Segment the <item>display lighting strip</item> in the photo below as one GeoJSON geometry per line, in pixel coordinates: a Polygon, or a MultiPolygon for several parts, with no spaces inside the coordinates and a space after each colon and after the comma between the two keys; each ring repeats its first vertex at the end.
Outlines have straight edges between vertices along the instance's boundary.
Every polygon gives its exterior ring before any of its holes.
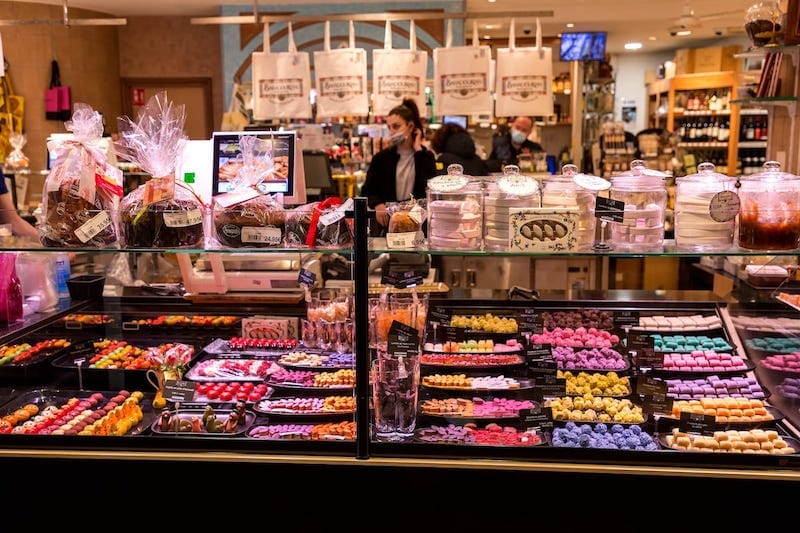
{"type": "Polygon", "coordinates": [[[76,26],[116,26],[127,25],[127,19],[123,18],[79,18],[73,19],[69,17],[69,9],[67,0],[64,0],[62,7],[62,18],[58,19],[0,19],[0,26],[18,26],[41,25],[64,25],[65,27],[76,26]]]}
{"type": "Polygon", "coordinates": [[[541,18],[554,17],[554,10],[542,10],[540,11],[487,12],[455,13],[407,12],[347,14],[303,15],[288,16],[284,15],[253,15],[206,17],[198,17],[189,19],[191,24],[242,24],[290,22],[295,23],[307,22],[307,23],[342,20],[359,22],[421,20],[474,19],[505,19],[522,17],[541,18]]]}

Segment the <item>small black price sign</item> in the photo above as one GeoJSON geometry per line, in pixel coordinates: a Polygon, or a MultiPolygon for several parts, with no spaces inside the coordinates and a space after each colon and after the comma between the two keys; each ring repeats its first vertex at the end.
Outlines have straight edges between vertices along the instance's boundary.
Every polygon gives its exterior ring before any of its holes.
{"type": "Polygon", "coordinates": [[[540,314],[533,308],[524,308],[519,316],[518,324],[520,333],[536,333],[542,331],[540,314]]]}
{"type": "Polygon", "coordinates": [[[390,326],[388,333],[390,335],[407,336],[412,337],[417,337],[419,333],[417,329],[411,326],[405,324],[396,320],[393,320],[390,326]]]}
{"type": "Polygon", "coordinates": [[[673,403],[673,399],[666,396],[666,394],[644,394],[642,401],[642,411],[651,415],[657,413],[669,415],[672,411],[673,403]]]}
{"type": "Polygon", "coordinates": [[[403,289],[420,285],[423,283],[424,275],[416,271],[413,270],[405,272],[388,272],[382,275],[381,280],[381,284],[391,286],[397,289],[403,289]]]}
{"type": "Polygon", "coordinates": [[[596,196],[595,213],[595,217],[604,220],[622,223],[624,220],[625,203],[622,201],[600,196],[596,196]]]}
{"type": "Polygon", "coordinates": [[[548,344],[537,343],[535,344],[530,344],[525,350],[525,354],[528,358],[533,359],[537,359],[552,358],[552,345],[548,344]]]}
{"type": "Polygon", "coordinates": [[[666,395],[668,391],[668,386],[665,381],[644,375],[639,375],[636,382],[636,393],[640,395],[666,395]]]}
{"type": "Polygon", "coordinates": [[[553,426],[552,408],[538,406],[530,409],[523,409],[519,411],[521,427],[525,429],[535,429],[547,431],[552,430],[553,426]]]}
{"type": "Polygon", "coordinates": [[[566,379],[562,378],[558,378],[554,375],[548,374],[544,374],[537,376],[533,376],[534,386],[534,390],[540,390],[543,396],[556,396],[561,397],[566,395],[566,379]]]}
{"type": "Polygon", "coordinates": [[[316,282],[316,273],[315,273],[304,268],[301,268],[299,272],[298,279],[299,285],[305,287],[309,288],[313,288],[316,282]]]}
{"type": "Polygon", "coordinates": [[[449,326],[451,321],[452,316],[449,311],[445,308],[436,306],[429,310],[427,317],[428,323],[437,323],[442,326],[449,326]]]}
{"type": "Polygon", "coordinates": [[[658,352],[651,348],[642,348],[636,351],[636,363],[639,368],[661,369],[663,366],[664,356],[662,352],[658,352]]]}
{"type": "Polygon", "coordinates": [[[646,333],[629,333],[627,337],[627,346],[630,351],[635,351],[644,348],[654,348],[655,340],[652,336],[646,333]]]}
{"type": "Polygon", "coordinates": [[[418,331],[414,328],[397,321],[393,321],[388,332],[387,348],[387,352],[392,355],[399,356],[413,356],[419,354],[419,342],[418,331]]]}
{"type": "Polygon", "coordinates": [[[715,417],[698,413],[681,412],[679,422],[679,431],[687,433],[698,433],[702,435],[712,435],[716,429],[716,421],[715,417]]]}
{"type": "Polygon", "coordinates": [[[164,387],[164,396],[168,401],[175,402],[190,402],[194,400],[195,388],[195,383],[191,381],[179,380],[166,380],[164,387]]]}
{"type": "Polygon", "coordinates": [[[465,329],[451,326],[448,325],[442,328],[443,333],[443,337],[445,341],[461,342],[465,340],[465,329]]]}
{"type": "Polygon", "coordinates": [[[640,317],[640,311],[626,310],[613,311],[613,327],[617,329],[623,329],[626,327],[633,327],[639,325],[640,317]]]}

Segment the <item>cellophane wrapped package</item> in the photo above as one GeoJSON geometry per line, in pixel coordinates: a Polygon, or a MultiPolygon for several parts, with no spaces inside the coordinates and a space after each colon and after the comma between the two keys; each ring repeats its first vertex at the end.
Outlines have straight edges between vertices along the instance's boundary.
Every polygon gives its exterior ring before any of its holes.
{"type": "Polygon", "coordinates": [[[285,240],[288,247],[321,247],[325,248],[340,247],[348,247],[353,245],[353,235],[352,220],[345,217],[345,212],[352,209],[352,200],[347,200],[344,204],[339,197],[330,197],[322,201],[301,205],[287,211],[286,216],[286,236],[285,240]]]}
{"type": "Polygon", "coordinates": [[[116,247],[118,243],[117,213],[123,191],[121,170],[107,162],[105,153],[100,147],[103,130],[102,115],[86,104],[75,102],[72,120],[65,122],[65,127],[73,136],[48,140],[48,149],[55,157],[55,161],[44,183],[41,208],[43,219],[40,229],[40,239],[43,244],[50,247],[116,247]]]}
{"type": "Polygon", "coordinates": [[[114,145],[117,156],[136,165],[151,176],[149,180],[125,196],[120,203],[119,222],[125,248],[151,248],[196,247],[204,245],[204,204],[189,186],[175,180],[175,170],[179,162],[188,138],[184,132],[185,118],[185,106],[175,104],[168,99],[166,92],[162,91],[151,97],[141,111],[136,122],[127,117],[120,117],[118,121],[119,139],[114,145]]]}
{"type": "Polygon", "coordinates": [[[232,182],[230,191],[214,197],[212,222],[213,232],[218,244],[229,247],[274,247],[283,245],[286,213],[283,204],[282,194],[267,194],[258,187],[273,170],[272,159],[271,141],[248,135],[242,135],[238,141],[242,164],[232,182]]]}

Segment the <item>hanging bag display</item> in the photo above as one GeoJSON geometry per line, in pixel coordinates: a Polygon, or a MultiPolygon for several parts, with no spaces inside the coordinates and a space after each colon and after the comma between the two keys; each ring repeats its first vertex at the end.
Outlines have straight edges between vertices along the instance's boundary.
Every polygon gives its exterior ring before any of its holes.
{"type": "Polygon", "coordinates": [[[536,23],[536,47],[515,47],[515,26],[513,17],[510,22],[509,39],[509,47],[497,49],[495,84],[495,117],[507,117],[523,115],[532,116],[552,115],[554,111],[551,80],[553,68],[551,48],[542,46],[541,28],[538,17],[536,23]]]}
{"type": "Polygon", "coordinates": [[[64,121],[69,120],[71,116],[71,110],[72,104],[70,87],[61,85],[60,71],[58,63],[54,58],[51,63],[51,78],[49,87],[45,93],[45,103],[46,119],[64,121]]]}
{"type": "Polygon", "coordinates": [[[317,117],[328,118],[344,115],[356,115],[365,116],[369,114],[369,98],[367,90],[367,58],[365,49],[355,47],[354,26],[351,20],[349,27],[349,47],[330,50],[330,22],[326,20],[324,35],[324,51],[313,51],[315,77],[317,117]]]}
{"type": "Polygon", "coordinates": [[[311,84],[309,56],[308,52],[298,52],[294,41],[291,23],[288,23],[288,52],[271,52],[269,24],[265,22],[263,36],[263,52],[253,52],[251,57],[253,85],[253,118],[257,120],[284,119],[309,119],[313,117],[310,99],[311,84]]]}
{"type": "Polygon", "coordinates": [[[436,48],[433,53],[434,63],[434,116],[491,114],[493,110],[492,97],[490,89],[491,51],[489,46],[479,45],[476,21],[473,25],[472,46],[452,46],[452,34],[451,21],[447,20],[446,43],[445,48],[436,48]]]}
{"type": "Polygon", "coordinates": [[[375,116],[387,116],[391,109],[401,104],[404,98],[411,98],[416,102],[419,109],[425,109],[425,89],[428,65],[428,56],[426,52],[417,50],[416,45],[415,25],[413,19],[410,23],[409,39],[410,49],[392,49],[392,37],[391,22],[386,20],[384,49],[375,48],[372,53],[373,77],[373,109],[375,116]]]}

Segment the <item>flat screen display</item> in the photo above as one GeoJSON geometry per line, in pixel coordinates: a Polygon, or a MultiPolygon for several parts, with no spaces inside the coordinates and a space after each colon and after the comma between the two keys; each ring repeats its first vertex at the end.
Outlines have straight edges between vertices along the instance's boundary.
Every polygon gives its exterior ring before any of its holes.
{"type": "Polygon", "coordinates": [[[561,61],[602,61],[605,59],[607,34],[604,32],[572,32],[570,33],[562,33],[560,41],[559,54],[561,61]]]}
{"type": "Polygon", "coordinates": [[[297,195],[296,168],[296,131],[244,131],[242,132],[214,132],[212,139],[213,143],[212,195],[222,194],[232,190],[232,181],[236,176],[243,163],[239,143],[241,136],[253,136],[270,141],[272,146],[272,160],[274,172],[261,182],[259,188],[266,193],[284,193],[284,203],[296,203],[290,200],[297,195]]]}
{"type": "Polygon", "coordinates": [[[468,124],[467,115],[444,115],[442,121],[445,124],[455,124],[467,129],[468,124]]]}

